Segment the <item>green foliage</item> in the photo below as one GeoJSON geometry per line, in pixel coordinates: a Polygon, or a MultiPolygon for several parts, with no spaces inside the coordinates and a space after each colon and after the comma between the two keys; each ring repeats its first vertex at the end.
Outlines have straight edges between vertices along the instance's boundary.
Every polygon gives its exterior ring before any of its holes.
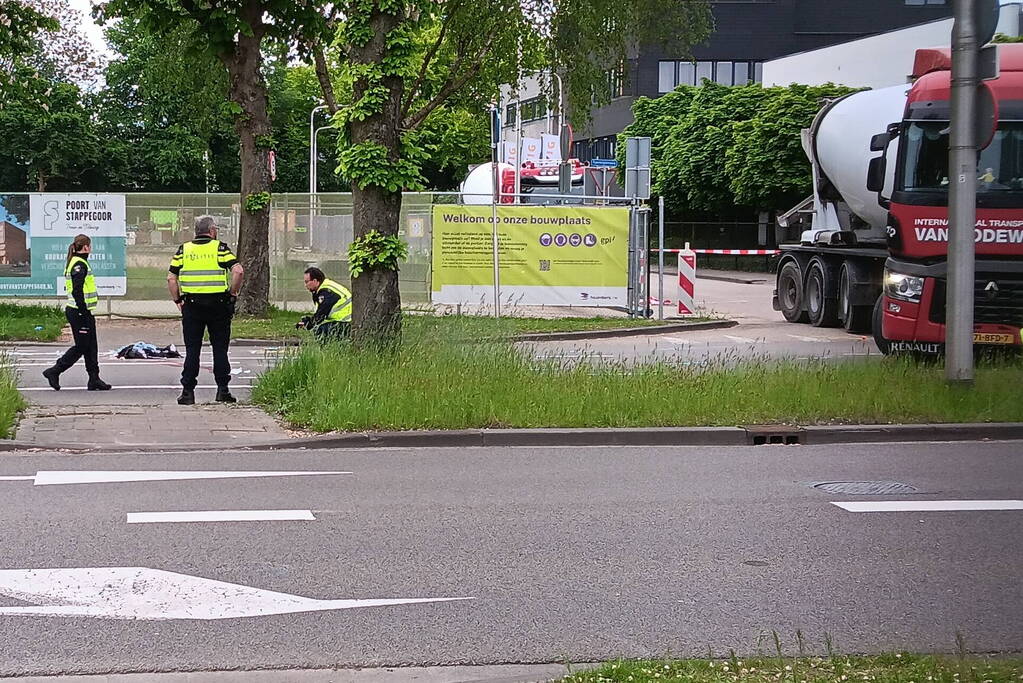
{"type": "Polygon", "coordinates": [[[772,88],[772,97],[763,102],[752,117],[736,123],[734,127],[734,145],[726,151],[725,174],[729,179],[729,186],[736,203],[763,209],[788,208],[809,194],[812,188],[810,166],[801,145],[800,131],[809,126],[825,101],[854,92],[852,88],[829,84],[821,86],[794,85],[787,88],[772,88]]]}
{"type": "Polygon", "coordinates": [[[421,189],[423,180],[416,160],[422,152],[422,148],[409,145],[401,147],[406,155],[395,158],[382,143],[371,141],[365,141],[358,144],[350,144],[339,150],[339,173],[360,188],[379,187],[394,193],[404,189],[415,190],[421,189]]]}
{"type": "Polygon", "coordinates": [[[253,393],[254,400],[282,413],[289,422],[319,430],[588,427],[727,426],[783,422],[799,424],[949,422],[1009,422],[1023,420],[1023,404],[1018,399],[1023,367],[1017,362],[977,368],[975,388],[966,394],[945,383],[941,367],[891,359],[874,362],[724,360],[700,366],[678,360],[639,365],[591,358],[568,363],[561,359],[540,359],[504,340],[482,342],[491,326],[444,331],[435,326],[424,335],[416,326],[418,316],[405,316],[402,346],[396,354],[345,348],[305,348],[293,358],[284,359],[262,377],[253,393]],[[671,402],[649,401],[649,397],[669,394],[678,398],[671,402]]]}
{"type": "Polygon", "coordinates": [[[1001,33],[996,33],[994,37],[991,42],[996,44],[1017,43],[1023,43],[1023,36],[1011,36],[1001,33]]]}
{"type": "Polygon", "coordinates": [[[398,262],[407,258],[408,246],[404,241],[395,236],[381,234],[374,230],[360,237],[355,238],[350,245],[348,252],[349,269],[352,278],[356,278],[366,271],[378,269],[393,270],[398,270],[398,262]]]}
{"type": "MultiPolygon", "coordinates": [[[[20,0],[0,0],[0,65],[9,63],[13,60],[30,54],[36,50],[35,37],[39,31],[56,31],[61,27],[56,20],[42,14],[20,0]]],[[[8,74],[1,74],[0,78],[5,78],[8,74]]]]}
{"type": "Polygon", "coordinates": [[[247,212],[252,213],[257,213],[269,208],[271,201],[271,192],[263,192],[251,193],[245,196],[244,207],[247,212]]]}
{"type": "Polygon", "coordinates": [[[757,84],[729,87],[706,81],[701,87],[683,86],[656,100],[639,98],[633,108],[635,121],[619,135],[619,161],[624,163],[624,137],[647,136],[652,138],[652,180],[654,192],[665,199],[669,210],[676,214],[701,214],[732,215],[755,209],[770,210],[788,207],[810,192],[810,167],[800,144],[800,129],[808,127],[826,99],[845,95],[854,89],[831,85],[764,88],[757,84]]]}
{"type": "Polygon", "coordinates": [[[56,190],[82,188],[90,179],[90,174],[101,161],[101,142],[93,117],[91,98],[73,84],[49,81],[30,67],[18,64],[13,75],[19,87],[0,89],[0,137],[4,142],[0,149],[0,186],[11,189],[56,190]]]}

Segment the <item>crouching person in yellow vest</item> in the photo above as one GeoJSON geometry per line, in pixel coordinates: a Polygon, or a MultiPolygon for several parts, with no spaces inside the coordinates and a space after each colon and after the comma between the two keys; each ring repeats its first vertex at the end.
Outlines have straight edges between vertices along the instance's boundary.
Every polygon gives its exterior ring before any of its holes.
{"type": "Polygon", "coordinates": [[[325,277],[323,271],[315,267],[310,267],[303,273],[305,288],[312,293],[312,298],[317,307],[313,316],[304,317],[295,327],[310,329],[320,342],[341,339],[349,337],[352,314],[352,294],[346,287],[325,277]]]}
{"type": "Polygon", "coordinates": [[[69,247],[64,275],[65,279],[66,304],[65,313],[73,335],[74,344],[54,365],[42,373],[53,390],[60,390],[59,375],[74,365],[79,359],[84,358],[88,378],[87,390],[108,390],[112,387],[99,377],[98,344],[95,319],[93,312],[98,303],[98,289],[87,258],[91,252],[91,238],[84,234],[78,234],[69,247]]]}
{"type": "Polygon", "coordinates": [[[228,387],[231,377],[231,370],[228,352],[235,302],[242,284],[243,269],[227,244],[217,240],[217,227],[212,216],[200,216],[195,222],[195,239],[180,246],[171,261],[168,277],[168,286],[171,297],[181,311],[183,336],[186,354],[181,377],[182,391],[177,402],[182,405],[195,404],[195,390],[200,364],[200,357],[204,333],[208,332],[213,354],[213,373],[217,386],[216,401],[230,403],[236,402],[228,387]]]}

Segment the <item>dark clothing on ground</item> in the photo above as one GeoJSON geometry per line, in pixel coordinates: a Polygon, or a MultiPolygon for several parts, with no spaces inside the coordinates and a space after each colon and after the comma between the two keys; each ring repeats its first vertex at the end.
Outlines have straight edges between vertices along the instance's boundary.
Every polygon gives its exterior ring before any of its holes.
{"type": "Polygon", "coordinates": [[[208,332],[213,354],[213,371],[217,386],[222,389],[227,388],[231,378],[231,369],[228,352],[231,332],[231,320],[234,310],[234,304],[231,297],[227,293],[216,295],[185,295],[182,311],[182,328],[186,351],[181,380],[182,388],[193,391],[197,383],[204,332],[208,332]]]}
{"type": "MultiPolygon", "coordinates": [[[[82,302],[80,310],[67,307],[65,313],[73,334],[74,346],[64,353],[54,366],[62,373],[72,367],[79,359],[84,358],[87,372],[90,379],[99,379],[98,350],[98,343],[95,318],[92,313],[88,311],[82,302]]],[[[80,285],[76,291],[81,292],[80,285]]]]}

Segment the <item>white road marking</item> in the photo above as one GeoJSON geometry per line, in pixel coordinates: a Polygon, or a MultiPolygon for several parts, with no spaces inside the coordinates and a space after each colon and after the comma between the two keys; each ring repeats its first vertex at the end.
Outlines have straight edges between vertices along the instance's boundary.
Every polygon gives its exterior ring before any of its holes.
{"type": "MultiPolygon", "coordinates": [[[[114,386],[113,390],[128,390],[181,389],[181,384],[167,384],[165,385],[118,385],[114,386]]],[[[40,387],[18,387],[19,391],[27,392],[40,391],[55,391],[47,385],[40,387]]],[[[246,389],[254,387],[250,384],[243,384],[231,383],[230,389],[246,389]]],[[[66,387],[62,386],[61,391],[86,391],[88,387],[66,387]]],[[[213,389],[219,388],[215,385],[197,385],[196,390],[213,389]]]]}
{"type": "Polygon", "coordinates": [[[226,510],[224,511],[183,511],[127,513],[127,524],[154,523],[234,522],[243,521],[316,521],[310,510],[226,510]]]}
{"type": "Polygon", "coordinates": [[[35,477],[33,476],[0,476],[0,481],[34,481],[35,477]]]}
{"type": "Polygon", "coordinates": [[[753,344],[757,343],[756,340],[749,338],[737,336],[727,335],[721,335],[725,338],[733,342],[738,343],[749,344],[753,344]]]}
{"type": "Polygon", "coordinates": [[[923,501],[867,501],[845,502],[832,502],[832,504],[850,512],[919,512],[942,511],[994,511],[1023,510],[1023,500],[925,500],[923,501]]]}
{"type": "Polygon", "coordinates": [[[690,345],[693,343],[692,340],[685,339],[674,337],[668,336],[664,336],[659,338],[671,344],[680,345],[690,345]]]}
{"type": "Polygon", "coordinates": [[[183,480],[218,479],[326,475],[348,475],[353,473],[348,471],[179,471],[157,471],[131,470],[129,471],[39,471],[34,478],[35,485],[57,485],[103,483],[114,483],[183,480]]]}
{"type": "Polygon", "coordinates": [[[37,605],[32,606],[0,607],[0,615],[48,616],[143,620],[170,620],[179,619],[212,620],[369,607],[470,600],[472,597],[322,600],[144,567],[89,567],[64,569],[20,569],[0,571],[0,594],[37,605]]]}
{"type": "Polygon", "coordinates": [[[799,335],[789,334],[785,336],[801,341],[810,343],[814,343],[821,342],[826,343],[834,341],[833,339],[820,338],[816,337],[807,336],[799,335]]]}

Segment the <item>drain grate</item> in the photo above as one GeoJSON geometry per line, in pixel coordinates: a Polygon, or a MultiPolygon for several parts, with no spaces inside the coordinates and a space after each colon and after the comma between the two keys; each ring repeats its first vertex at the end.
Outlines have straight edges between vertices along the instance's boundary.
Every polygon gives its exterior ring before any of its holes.
{"type": "Polygon", "coordinates": [[[918,493],[918,489],[908,484],[891,481],[846,481],[844,482],[822,482],[811,484],[813,488],[830,493],[852,495],[897,495],[918,493]]]}

